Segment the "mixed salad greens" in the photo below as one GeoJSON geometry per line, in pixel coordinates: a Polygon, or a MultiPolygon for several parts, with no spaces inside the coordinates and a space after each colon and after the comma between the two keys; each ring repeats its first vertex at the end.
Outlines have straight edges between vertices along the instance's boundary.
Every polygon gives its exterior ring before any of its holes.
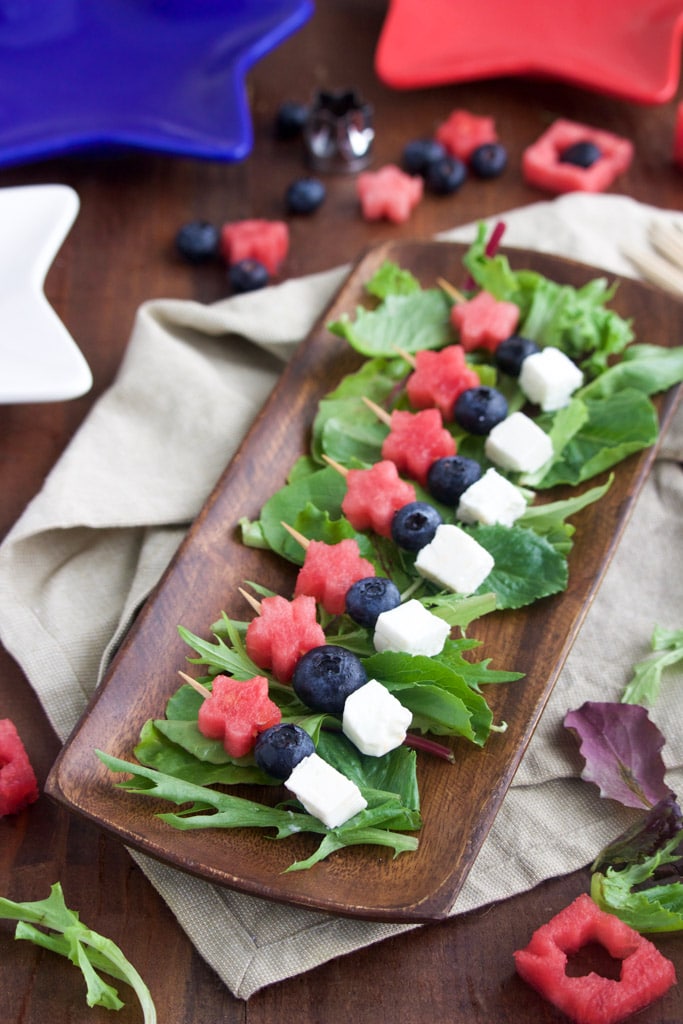
{"type": "MultiPolygon", "coordinates": [[[[272,679],[269,689],[285,720],[297,722],[313,737],[319,754],[357,783],[368,802],[367,809],[332,831],[291,801],[271,806],[211,787],[241,784],[277,785],[248,758],[230,759],[220,742],[206,739],[196,725],[201,698],[191,687],[183,684],[167,704],[164,717],[146,722],[135,750],[136,763],[97,752],[109,769],[128,776],[117,784],[128,791],[164,799],[181,809],[160,816],[177,829],[264,827],[281,839],[302,831],[323,836],[317,851],[288,870],[308,868],[343,846],[372,843],[392,847],[395,853],[416,849],[421,817],[415,754],[420,747],[449,759],[452,749],[428,737],[460,737],[480,747],[505,724],[495,723],[481,687],[491,684],[520,684],[518,671],[490,668],[490,659],[475,660],[480,644],[466,635],[471,622],[491,612],[524,607],[567,588],[574,528],[569,519],[607,493],[613,477],[559,500],[535,502],[536,494],[561,484],[580,485],[611,469],[628,455],[651,446],[658,437],[658,416],[650,396],[683,381],[683,349],[634,344],[631,324],[606,306],[614,292],[602,278],[576,289],[527,270],[514,271],[503,254],[487,254],[484,226],[463,259],[474,289],[485,288],[498,299],[516,302],[521,310],[519,333],[563,350],[580,364],[587,380],[564,409],[537,417],[553,443],[553,458],[536,474],[512,478],[527,499],[527,510],[513,526],[473,526],[477,541],[495,557],[495,569],[475,594],[467,597],[444,591],[416,574],[413,556],[382,537],[357,533],[341,513],[345,478],[323,461],[323,455],[347,467],[367,467],[380,459],[385,428],[360,400],[362,395],[385,407],[406,408],[403,384],[409,369],[403,354],[456,342],[449,318],[452,299],[442,287],[424,288],[409,271],[387,262],[367,284],[368,304],[328,326],[365,357],[361,367],[321,401],[313,424],[311,450],[292,467],[287,482],[264,506],[257,520],[241,522],[243,543],[273,551],[295,565],[302,565],[304,552],[283,523],[308,538],[333,544],[349,536],[356,539],[361,554],[395,582],[404,596],[415,597],[454,628],[441,654],[430,658],[374,650],[371,633],[345,617],[319,612],[328,643],[344,645],[362,657],[369,675],[386,685],[414,714],[409,742],[380,758],[364,757],[344,736],[335,716],[311,713],[289,688],[272,679]]],[[[187,660],[205,669],[204,684],[222,672],[243,680],[265,672],[248,658],[244,640],[248,623],[223,617],[212,625],[212,642],[179,628],[193,654],[187,660]]],[[[481,380],[504,391],[511,412],[526,404],[516,380],[499,375],[484,354],[469,357],[481,380]]],[[[460,452],[488,467],[483,440],[450,424],[460,452]]],[[[454,521],[454,509],[439,506],[444,522],[454,521]]],[[[269,594],[256,580],[248,585],[261,597],[269,594]]],[[[436,503],[416,484],[417,497],[436,503]]]]}

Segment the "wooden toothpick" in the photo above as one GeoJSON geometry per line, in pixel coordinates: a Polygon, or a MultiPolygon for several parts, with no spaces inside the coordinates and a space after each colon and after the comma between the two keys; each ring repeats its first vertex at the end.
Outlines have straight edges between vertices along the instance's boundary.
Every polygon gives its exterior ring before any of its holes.
{"type": "Polygon", "coordinates": [[[373,401],[365,396],[361,398],[365,404],[377,417],[382,422],[387,426],[391,427],[391,415],[388,413],[373,401]]]}
{"type": "Polygon", "coordinates": [[[305,550],[307,550],[310,544],[310,540],[294,528],[285,522],[281,521],[282,526],[301,546],[305,550]]]}
{"type": "Polygon", "coordinates": [[[261,611],[261,606],[259,601],[246,591],[242,588],[238,588],[240,593],[251,607],[259,615],[261,611]]]}
{"type": "Polygon", "coordinates": [[[205,699],[211,695],[211,691],[200,683],[182,671],[179,671],[179,674],[183,680],[205,699]]]}
{"type": "Polygon", "coordinates": [[[442,278],[438,278],[437,283],[441,289],[447,293],[457,303],[462,303],[467,301],[466,297],[454,286],[449,282],[442,278]]]}
{"type": "Polygon", "coordinates": [[[327,463],[344,477],[348,476],[348,469],[328,456],[323,454],[322,459],[327,463]]]}

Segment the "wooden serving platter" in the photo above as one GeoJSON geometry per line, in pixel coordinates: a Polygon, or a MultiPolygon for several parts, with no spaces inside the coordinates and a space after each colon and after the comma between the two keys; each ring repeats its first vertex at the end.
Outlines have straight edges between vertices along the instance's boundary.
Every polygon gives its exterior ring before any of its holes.
{"type": "MultiPolygon", "coordinates": [[[[179,623],[205,637],[222,610],[240,620],[248,617],[237,587],[250,579],[285,595],[291,593],[296,570],[271,553],[244,547],[237,528],[241,517],[256,518],[263,504],[283,483],[296,457],[308,450],[310,426],[320,399],[359,364],[359,357],[324,325],[363,302],[363,285],[386,258],[412,271],[428,287],[439,277],[461,282],[463,246],[440,242],[401,242],[382,245],[362,255],[328,310],[295,355],[123,643],[109,671],[53,767],[45,788],[53,798],[121,839],[127,845],[209,881],[269,899],[366,919],[417,922],[446,918],[490,828],[611,559],[655,455],[654,449],[632,456],[616,468],[614,483],[605,497],[573,518],[577,531],[569,561],[570,581],[567,591],[519,611],[496,613],[472,624],[467,634],[482,641],[481,656],[491,658],[491,667],[524,671],[524,680],[486,690],[495,721],[508,723],[506,733],[493,733],[483,750],[456,740],[454,764],[419,754],[418,769],[424,822],[418,851],[392,859],[391,851],[367,846],[342,850],[310,870],[284,873],[289,864],[310,854],[319,840],[303,835],[275,843],[257,829],[176,831],[154,815],[170,807],[117,789],[112,775],[95,754],[95,748],[130,761],[144,721],[163,716],[167,699],[179,687],[178,670],[186,668],[189,651],[177,634],[179,623]]],[[[683,335],[683,305],[646,285],[623,280],[612,306],[633,321],[638,341],[675,345],[683,335]]],[[[513,249],[508,254],[514,269],[531,268],[565,284],[580,285],[602,273],[593,268],[536,253],[513,249]]],[[[657,399],[663,429],[672,416],[680,388],[657,399]]]]}

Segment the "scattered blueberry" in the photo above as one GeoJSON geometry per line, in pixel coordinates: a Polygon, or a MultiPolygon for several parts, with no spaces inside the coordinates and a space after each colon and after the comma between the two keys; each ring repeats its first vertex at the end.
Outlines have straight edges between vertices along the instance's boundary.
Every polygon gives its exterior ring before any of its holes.
{"type": "Polygon", "coordinates": [[[257,766],[263,771],[275,778],[284,780],[288,778],[294,768],[301,760],[315,752],[315,745],[309,734],[302,727],[290,722],[280,722],[259,734],[254,745],[254,756],[257,766]]]}
{"type": "Polygon", "coordinates": [[[430,467],[427,478],[427,486],[430,493],[435,499],[449,505],[456,506],[463,492],[481,477],[482,471],[479,463],[472,459],[459,455],[438,458],[430,467]]]}
{"type": "Polygon", "coordinates": [[[321,180],[313,177],[307,177],[296,180],[288,187],[285,197],[285,202],[288,212],[296,214],[311,214],[322,204],[326,196],[326,188],[321,180]]]}
{"type": "Polygon", "coordinates": [[[602,154],[601,149],[593,142],[588,140],[584,140],[575,143],[567,147],[560,152],[557,160],[562,163],[570,163],[580,167],[586,168],[590,167],[601,158],[602,154]]]}
{"type": "Polygon", "coordinates": [[[488,179],[500,176],[507,166],[507,149],[499,142],[490,142],[479,146],[471,153],[469,161],[471,170],[478,178],[488,179]]]}
{"type": "Polygon", "coordinates": [[[348,615],[358,624],[367,628],[374,628],[378,617],[383,612],[392,609],[400,604],[401,599],[399,590],[392,580],[385,577],[374,576],[361,579],[352,584],[346,595],[346,610],[348,615]]]}
{"type": "Polygon", "coordinates": [[[457,399],[454,406],[454,418],[458,425],[470,433],[478,435],[488,434],[493,427],[507,416],[508,408],[507,400],[500,392],[491,387],[482,385],[477,387],[465,390],[457,399]]]}
{"type": "Polygon", "coordinates": [[[391,526],[391,533],[393,541],[401,548],[411,551],[418,551],[432,540],[438,527],[442,522],[442,517],[435,507],[425,502],[415,501],[403,506],[393,514],[391,526]]]}
{"type": "Polygon", "coordinates": [[[265,266],[260,262],[254,259],[244,259],[231,265],[228,271],[228,278],[233,291],[237,293],[247,292],[259,289],[267,285],[269,281],[269,275],[265,266]]]}
{"type": "Polygon", "coordinates": [[[515,378],[519,376],[524,358],[540,351],[540,347],[531,339],[518,335],[512,335],[497,346],[494,356],[494,362],[501,371],[515,378]]]}
{"type": "Polygon", "coordinates": [[[425,186],[430,192],[440,195],[448,195],[457,191],[463,184],[467,177],[467,170],[465,164],[455,156],[444,156],[443,158],[430,164],[424,173],[425,186]]]}
{"type": "Polygon", "coordinates": [[[448,155],[444,146],[434,138],[412,140],[405,145],[402,155],[402,164],[405,171],[410,174],[424,175],[429,167],[448,155]]]}
{"type": "Polygon", "coordinates": [[[277,113],[275,121],[275,135],[277,139],[287,140],[299,137],[302,133],[309,115],[309,106],[292,100],[283,102],[277,113]]]}
{"type": "Polygon", "coordinates": [[[176,249],[183,258],[192,263],[204,263],[216,257],[219,244],[219,230],[215,225],[203,220],[196,220],[185,224],[178,231],[175,238],[176,249]]]}
{"type": "Polygon", "coordinates": [[[299,698],[312,710],[339,715],[343,712],[344,704],[348,696],[367,682],[367,675],[360,658],[348,649],[334,645],[322,645],[306,652],[298,661],[292,677],[292,687],[299,698]]]}

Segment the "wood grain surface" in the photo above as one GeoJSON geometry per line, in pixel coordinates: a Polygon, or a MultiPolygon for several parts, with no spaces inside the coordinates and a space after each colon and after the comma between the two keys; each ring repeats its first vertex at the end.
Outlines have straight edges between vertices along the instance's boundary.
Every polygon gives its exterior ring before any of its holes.
{"type": "MultiPolygon", "coordinates": [[[[408,139],[430,134],[455,106],[494,115],[509,152],[509,168],[499,180],[468,183],[454,198],[426,197],[407,225],[367,224],[359,215],[352,177],[330,176],[327,201],[314,217],[291,220],[292,244],[282,277],[292,277],[353,262],[370,244],[429,236],[469,221],[549,198],[525,185],[519,169],[522,151],[554,117],[567,117],[612,130],[633,139],[637,157],[612,190],[661,207],[683,208],[683,175],[671,162],[677,103],[642,107],[552,81],[496,80],[402,93],[383,87],[372,73],[373,53],[386,10],[385,0],[321,0],[308,24],[254,67],[248,78],[255,130],[254,151],[241,163],[228,165],[138,152],[112,152],[59,158],[0,171],[0,187],[55,182],[71,185],[81,197],[81,213],[47,277],[46,293],[93,369],[94,387],[87,396],[67,403],[0,407],[0,528],[4,536],[36,493],[92,406],[115,377],[139,304],[156,296],[212,302],[230,293],[221,268],[190,268],[174,257],[172,240],[179,225],[198,216],[218,223],[247,216],[281,217],[285,187],[306,172],[300,145],[275,141],[271,127],[282,99],[308,100],[316,89],[354,86],[374,104],[376,130],[375,165],[397,160],[408,139]]],[[[163,1024],[263,1024],[293,1019],[305,1024],[414,1024],[425,1020],[436,1024],[560,1024],[566,1019],[516,978],[510,953],[527,942],[532,931],[587,887],[587,870],[548,882],[515,899],[386,941],[259,992],[246,1003],[233,997],[202,959],[118,840],[44,796],[17,820],[0,820],[0,893],[16,900],[41,899],[56,879],[86,922],[119,942],[151,988],[163,1024]]],[[[60,958],[11,938],[12,929],[0,921],[0,1018],[8,1024],[57,1024],[111,1021],[110,1012],[86,1008],[81,974],[60,958]]],[[[8,652],[0,651],[0,708],[21,730],[42,786],[61,748],[23,674],[8,652]]],[[[636,1018],[643,1024],[679,1024],[683,1018],[683,991],[680,985],[636,1018]]],[[[657,938],[657,944],[683,974],[683,943],[677,936],[657,938]]],[[[132,997],[116,1016],[117,1024],[138,1024],[141,1012],[132,997]]],[[[679,320],[672,307],[661,326],[674,334],[679,320]]]]}

